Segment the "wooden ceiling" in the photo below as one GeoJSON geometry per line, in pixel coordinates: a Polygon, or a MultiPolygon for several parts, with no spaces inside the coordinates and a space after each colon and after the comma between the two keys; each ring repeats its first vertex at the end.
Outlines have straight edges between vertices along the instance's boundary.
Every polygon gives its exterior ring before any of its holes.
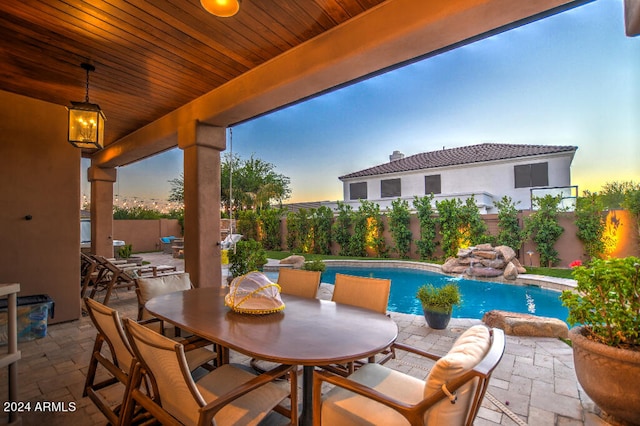
{"type": "Polygon", "coordinates": [[[99,104],[107,116],[105,141],[109,144],[279,55],[376,6],[385,0],[243,0],[239,14],[231,18],[218,18],[204,11],[198,0],[3,0],[0,4],[0,89],[57,104],[68,106],[71,100],[80,101],[85,97],[85,72],[79,65],[86,61],[97,68],[90,75],[89,101],[99,104]]]}

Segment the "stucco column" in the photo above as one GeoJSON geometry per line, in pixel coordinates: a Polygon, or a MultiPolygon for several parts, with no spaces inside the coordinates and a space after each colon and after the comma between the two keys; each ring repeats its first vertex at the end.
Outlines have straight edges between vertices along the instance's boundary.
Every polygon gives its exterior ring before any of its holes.
{"type": "Polygon", "coordinates": [[[185,270],[190,274],[190,278],[194,286],[199,287],[222,286],[221,270],[221,252],[218,243],[220,239],[220,197],[221,185],[220,181],[221,167],[220,152],[226,148],[226,128],[207,125],[195,121],[178,129],[178,147],[184,151],[184,202],[185,206],[184,229],[184,242],[185,270]]]}
{"type": "Polygon", "coordinates": [[[91,207],[90,211],[91,223],[91,249],[92,253],[107,257],[113,257],[113,184],[116,180],[117,173],[115,168],[103,168],[92,166],[88,170],[88,179],[91,183],[91,207]]]}

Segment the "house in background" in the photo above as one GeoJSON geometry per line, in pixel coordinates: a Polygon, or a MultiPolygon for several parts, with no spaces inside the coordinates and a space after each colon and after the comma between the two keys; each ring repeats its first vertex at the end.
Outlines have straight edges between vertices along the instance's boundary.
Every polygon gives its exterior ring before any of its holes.
{"type": "Polygon", "coordinates": [[[569,200],[575,200],[577,188],[572,186],[570,169],[577,147],[572,146],[520,145],[512,144],[484,143],[477,145],[426,152],[406,157],[398,151],[394,151],[389,162],[339,177],[343,184],[344,202],[357,209],[362,199],[379,204],[382,211],[391,206],[391,202],[399,198],[409,201],[410,207],[415,196],[421,197],[433,193],[435,201],[457,198],[464,202],[473,195],[481,213],[496,213],[494,202],[505,196],[511,197],[518,209],[531,209],[531,196],[543,196],[548,193],[555,195],[560,193],[569,200]]]}

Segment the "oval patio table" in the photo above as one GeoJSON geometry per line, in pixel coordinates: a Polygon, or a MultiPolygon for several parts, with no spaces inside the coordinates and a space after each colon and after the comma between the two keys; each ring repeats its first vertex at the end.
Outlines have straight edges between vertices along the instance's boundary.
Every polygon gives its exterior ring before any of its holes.
{"type": "Polygon", "coordinates": [[[311,299],[281,294],[286,306],[282,312],[264,315],[252,315],[235,313],[223,304],[228,288],[198,288],[155,297],[146,303],[147,310],[154,315],[184,330],[249,356],[278,363],[303,366],[303,404],[300,424],[309,426],[312,422],[312,380],[314,367],[338,363],[343,363],[369,357],[387,348],[397,338],[398,328],[394,321],[385,315],[372,311],[352,306],[319,299],[311,299]]]}

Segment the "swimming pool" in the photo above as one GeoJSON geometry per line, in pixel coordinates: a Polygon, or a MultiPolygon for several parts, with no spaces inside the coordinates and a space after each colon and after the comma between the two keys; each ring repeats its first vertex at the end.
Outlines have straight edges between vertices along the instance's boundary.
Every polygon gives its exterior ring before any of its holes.
{"type": "Polygon", "coordinates": [[[377,267],[360,267],[328,266],[322,276],[322,282],[334,284],[336,273],[379,278],[387,278],[392,280],[388,309],[390,311],[419,315],[423,314],[421,304],[415,297],[418,287],[426,283],[430,283],[438,286],[453,281],[459,285],[462,298],[462,306],[454,308],[452,316],[458,318],[468,318],[481,319],[486,312],[496,309],[557,318],[566,322],[568,311],[559,300],[560,292],[533,286],[512,285],[453,277],[429,271],[401,268],[377,267]]]}

